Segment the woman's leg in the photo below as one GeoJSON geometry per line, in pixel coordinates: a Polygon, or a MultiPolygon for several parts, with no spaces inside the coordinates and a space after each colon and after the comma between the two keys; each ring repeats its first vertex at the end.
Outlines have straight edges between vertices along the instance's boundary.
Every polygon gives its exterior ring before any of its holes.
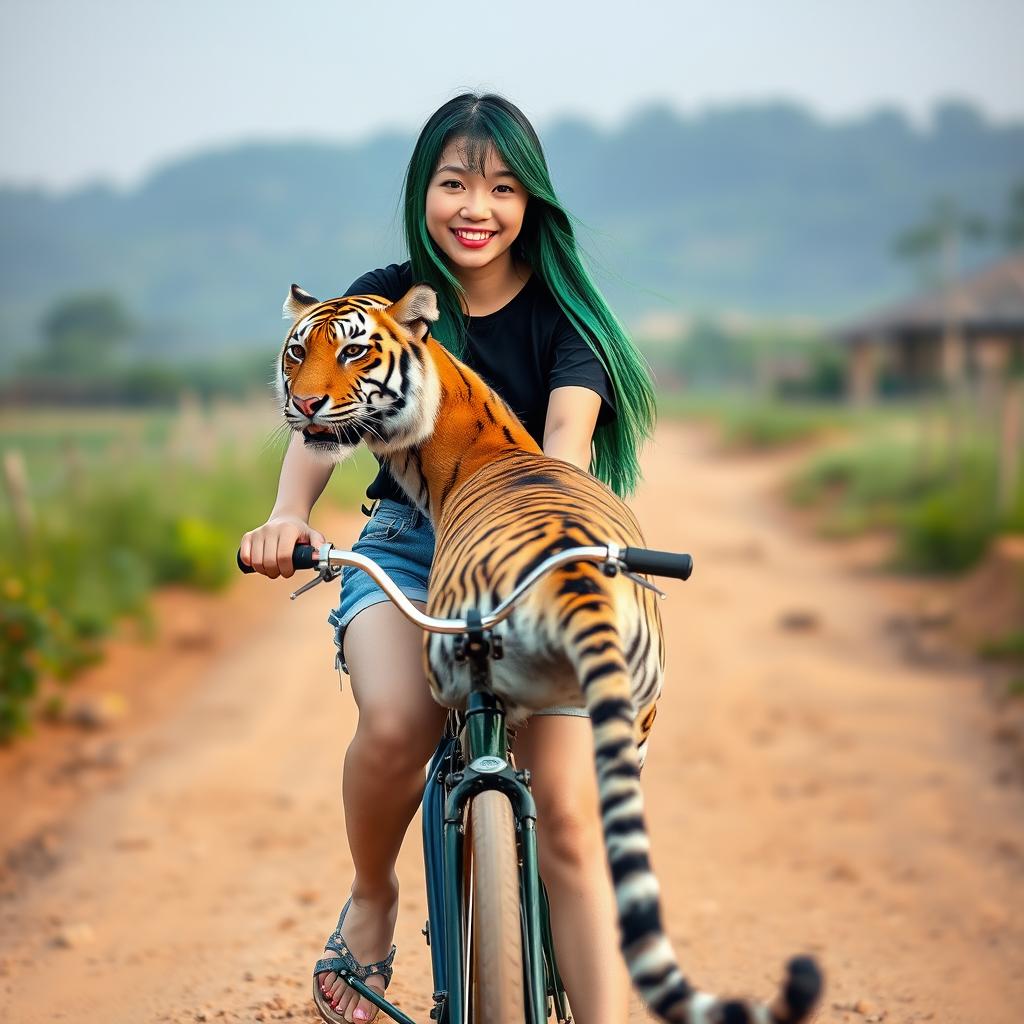
{"type": "MultiPolygon", "coordinates": [[[[347,836],[355,870],[351,906],[342,927],[352,955],[362,964],[382,960],[389,953],[397,917],[398,887],[395,865],[404,835],[420,801],[424,786],[424,769],[439,740],[446,712],[432,700],[422,667],[422,631],[403,617],[389,602],[363,609],[348,625],[344,638],[345,656],[359,713],[357,729],[345,756],[343,786],[347,836]]],[[[347,1021],[370,1021],[379,1011],[368,1001],[360,998],[332,972],[319,975],[319,982],[347,1021]]],[[[366,983],[383,992],[383,978],[373,975],[366,983]]]]}
{"type": "Polygon", "coordinates": [[[541,874],[548,889],[552,928],[559,969],[565,983],[575,1024],[622,1024],[628,1017],[630,982],[619,947],[617,915],[600,820],[591,724],[589,718],[577,716],[544,715],[531,717],[525,727],[519,729],[513,747],[517,768],[529,768],[533,774],[531,786],[538,808],[537,834],[541,874]]]}

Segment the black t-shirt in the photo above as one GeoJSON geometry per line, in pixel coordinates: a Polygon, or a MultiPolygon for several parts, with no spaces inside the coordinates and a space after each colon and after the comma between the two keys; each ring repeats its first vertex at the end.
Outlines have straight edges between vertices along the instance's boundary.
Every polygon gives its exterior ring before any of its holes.
{"type": "MultiPolygon", "coordinates": [[[[586,387],[602,396],[598,425],[612,421],[615,416],[614,392],[609,376],[593,352],[562,311],[544,283],[534,271],[521,290],[503,308],[485,316],[463,317],[466,328],[466,349],[461,358],[507,401],[541,447],[549,396],[554,388],[571,385],[586,387]]],[[[343,295],[375,294],[397,302],[413,284],[410,262],[371,271],[358,278],[343,295]]],[[[409,500],[382,463],[380,471],[365,493],[369,499],[386,498],[410,505],[409,500]]]]}

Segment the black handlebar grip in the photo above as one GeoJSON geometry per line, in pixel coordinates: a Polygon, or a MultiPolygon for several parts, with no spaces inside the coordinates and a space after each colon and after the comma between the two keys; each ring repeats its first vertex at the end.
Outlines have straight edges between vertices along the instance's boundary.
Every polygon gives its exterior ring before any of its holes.
{"type": "Polygon", "coordinates": [[[292,560],[293,566],[296,570],[305,569],[316,569],[318,560],[319,549],[310,545],[304,544],[297,544],[294,549],[292,560]]]}
{"type": "MultiPolygon", "coordinates": [[[[304,569],[316,569],[318,560],[318,549],[310,545],[302,544],[297,544],[294,549],[292,559],[295,570],[304,569]]],[[[236,562],[240,571],[247,574],[255,573],[257,570],[241,561],[240,548],[236,553],[236,562]]]]}
{"type": "Polygon", "coordinates": [[[689,554],[657,551],[648,549],[627,547],[623,550],[622,557],[628,568],[632,571],[687,580],[692,573],[693,561],[689,554]]]}

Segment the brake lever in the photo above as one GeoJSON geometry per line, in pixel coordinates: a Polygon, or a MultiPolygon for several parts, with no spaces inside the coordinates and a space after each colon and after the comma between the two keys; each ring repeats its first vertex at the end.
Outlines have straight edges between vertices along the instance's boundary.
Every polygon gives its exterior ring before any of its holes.
{"type": "Polygon", "coordinates": [[[658,594],[660,598],[665,599],[667,594],[654,584],[640,576],[626,569],[622,569],[622,574],[630,579],[635,583],[658,594]]]}
{"type": "Polygon", "coordinates": [[[621,548],[617,544],[609,542],[607,546],[608,556],[601,565],[601,569],[605,576],[613,577],[620,573],[635,583],[658,594],[660,598],[665,599],[668,595],[654,584],[628,569],[621,555],[621,548]]]}
{"type": "Polygon", "coordinates": [[[290,599],[294,600],[299,596],[323,582],[331,582],[341,574],[341,568],[332,568],[329,562],[329,553],[332,546],[329,542],[320,547],[318,562],[319,575],[302,586],[290,595],[290,599]]]}

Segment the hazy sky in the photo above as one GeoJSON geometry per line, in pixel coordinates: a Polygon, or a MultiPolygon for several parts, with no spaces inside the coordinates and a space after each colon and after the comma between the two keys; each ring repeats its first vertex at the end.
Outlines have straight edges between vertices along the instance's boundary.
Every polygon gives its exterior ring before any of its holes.
{"type": "Polygon", "coordinates": [[[610,126],[644,102],[664,100],[684,111],[740,100],[798,99],[827,117],[844,117],[883,103],[896,103],[921,120],[937,98],[955,95],[973,100],[997,120],[1024,119],[1023,0],[783,0],[567,3],[556,0],[359,3],[322,0],[294,4],[208,0],[5,0],[0,60],[0,183],[42,183],[61,188],[99,178],[130,184],[162,162],[201,148],[255,138],[311,137],[341,139],[365,136],[387,126],[414,130],[440,103],[465,88],[495,89],[519,104],[540,129],[559,114],[580,114],[610,126]]]}

